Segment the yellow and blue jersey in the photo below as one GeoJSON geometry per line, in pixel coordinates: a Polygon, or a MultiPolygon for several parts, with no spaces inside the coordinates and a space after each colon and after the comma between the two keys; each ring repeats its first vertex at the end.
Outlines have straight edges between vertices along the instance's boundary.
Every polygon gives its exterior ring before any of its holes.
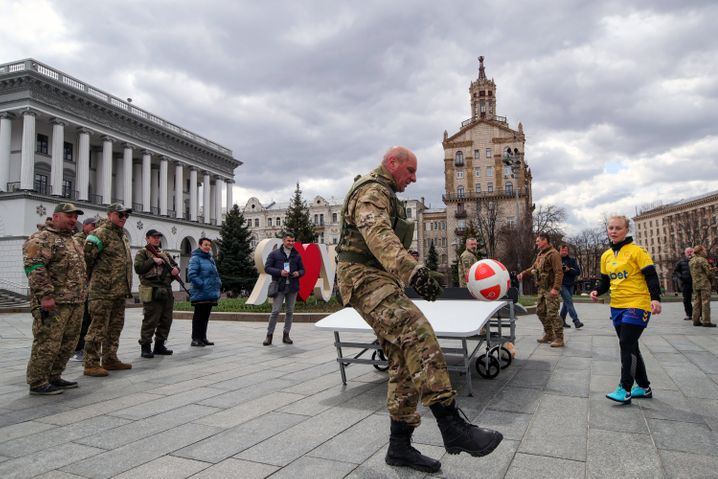
{"type": "Polygon", "coordinates": [[[612,248],[605,251],[601,258],[601,274],[607,275],[610,279],[611,307],[621,309],[635,308],[645,311],[651,311],[651,299],[648,287],[642,270],[647,267],[653,265],[650,255],[641,247],[633,243],[624,244],[616,253],[612,248]]]}

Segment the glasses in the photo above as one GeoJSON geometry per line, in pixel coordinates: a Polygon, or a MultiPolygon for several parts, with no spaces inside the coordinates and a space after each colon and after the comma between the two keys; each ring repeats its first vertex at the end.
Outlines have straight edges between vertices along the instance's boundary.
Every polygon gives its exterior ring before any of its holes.
{"type": "Polygon", "coordinates": [[[117,214],[120,219],[124,219],[129,217],[131,215],[128,213],[117,213],[117,214]]]}

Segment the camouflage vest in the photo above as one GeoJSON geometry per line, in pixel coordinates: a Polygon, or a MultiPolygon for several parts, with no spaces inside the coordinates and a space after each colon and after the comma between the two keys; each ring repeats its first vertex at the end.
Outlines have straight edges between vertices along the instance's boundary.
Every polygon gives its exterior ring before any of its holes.
{"type": "Polygon", "coordinates": [[[391,219],[392,229],[402,243],[405,249],[409,249],[412,241],[415,223],[407,220],[405,207],[398,199],[389,181],[376,170],[367,175],[357,177],[345,199],[341,214],[341,236],[339,244],[336,249],[337,254],[336,261],[358,263],[382,269],[383,268],[373,255],[361,234],[356,226],[347,222],[346,218],[351,198],[360,188],[370,183],[377,183],[383,186],[389,194],[391,205],[391,219]]]}

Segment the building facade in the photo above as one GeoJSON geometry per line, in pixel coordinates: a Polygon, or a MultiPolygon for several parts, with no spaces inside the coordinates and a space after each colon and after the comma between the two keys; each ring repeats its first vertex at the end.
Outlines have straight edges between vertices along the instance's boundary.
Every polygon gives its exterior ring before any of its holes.
{"type": "Polygon", "coordinates": [[[471,220],[482,233],[484,243],[489,246],[489,255],[501,259],[502,248],[499,232],[506,227],[516,226],[518,222],[530,221],[533,206],[531,188],[531,173],[525,161],[525,138],[522,123],[515,130],[510,127],[506,117],[497,115],[497,98],[495,81],[486,77],[483,57],[479,57],[480,64],[478,77],[469,87],[471,117],[461,123],[460,130],[450,136],[445,130],[443,139],[445,182],[443,200],[446,205],[447,237],[448,243],[455,246],[448,248],[449,264],[456,260],[456,245],[459,237],[465,233],[471,220]],[[491,241],[491,235],[496,238],[495,245],[491,241]]]}
{"type": "Polygon", "coordinates": [[[426,258],[432,243],[435,247],[439,259],[438,264],[438,271],[448,275],[450,271],[449,262],[449,250],[453,247],[448,235],[448,227],[446,213],[446,209],[424,209],[422,217],[422,224],[418,226],[419,234],[419,246],[420,258],[426,258]]]}
{"type": "Polygon", "coordinates": [[[164,234],[163,247],[180,259],[180,265],[185,266],[200,236],[217,237],[224,204],[233,205],[232,190],[235,169],[241,165],[229,149],[137,107],[129,100],[123,100],[35,60],[29,59],[0,65],[0,249],[0,265],[6,271],[0,289],[26,288],[27,283],[22,267],[21,247],[26,238],[51,214],[58,203],[72,201],[85,211],[85,216],[106,216],[106,206],[118,201],[134,209],[126,228],[134,252],[145,245],[144,232],[153,227],[164,234]]]}
{"type": "Polygon", "coordinates": [[[645,248],[654,260],[662,287],[667,291],[676,291],[676,285],[673,280],[672,274],[675,264],[683,255],[686,247],[702,244],[708,251],[709,261],[718,264],[718,190],[707,194],[644,210],[633,218],[636,243],[645,248]]]}

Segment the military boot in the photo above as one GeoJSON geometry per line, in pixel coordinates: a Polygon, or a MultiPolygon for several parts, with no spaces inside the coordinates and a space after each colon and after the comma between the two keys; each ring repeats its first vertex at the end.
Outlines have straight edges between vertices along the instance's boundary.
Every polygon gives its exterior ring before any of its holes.
{"type": "Polygon", "coordinates": [[[262,346],[268,346],[272,344],[272,341],[273,335],[268,333],[265,339],[262,344],[264,345],[262,346]]]}
{"type": "Polygon", "coordinates": [[[106,370],[110,371],[111,370],[125,370],[132,369],[132,364],[128,363],[121,362],[117,357],[114,358],[108,358],[107,360],[103,360],[102,367],[106,370]]]}
{"type": "Polygon", "coordinates": [[[416,449],[411,446],[411,437],[415,428],[406,423],[392,420],[391,423],[391,432],[390,439],[385,461],[388,465],[402,467],[408,467],[423,472],[433,473],[439,471],[441,467],[440,462],[429,457],[423,455],[416,449]]]}
{"type": "Polygon", "coordinates": [[[283,343],[288,344],[293,344],[293,342],[290,337],[288,332],[284,332],[283,335],[283,343]]]}
{"type": "Polygon", "coordinates": [[[155,356],[154,355],[151,350],[151,345],[149,344],[141,344],[141,357],[146,358],[152,358],[155,356]]]}
{"type": "Polygon", "coordinates": [[[551,348],[564,347],[565,345],[564,340],[563,327],[559,324],[555,330],[554,329],[553,341],[549,344],[551,348]]]}
{"type": "Polygon", "coordinates": [[[440,403],[433,404],[430,407],[437,421],[443,440],[445,448],[449,454],[458,454],[462,451],[476,457],[488,455],[499,445],[503,438],[502,434],[497,431],[481,428],[470,423],[464,414],[456,406],[453,400],[449,406],[445,406],[440,403]]]}
{"type": "Polygon", "coordinates": [[[538,339],[537,340],[538,343],[549,343],[553,341],[553,337],[547,332],[545,332],[543,337],[542,337],[538,339]]]}
{"type": "Polygon", "coordinates": [[[153,353],[156,355],[172,355],[173,351],[169,349],[166,348],[164,344],[166,342],[163,340],[155,339],[154,349],[153,353]]]}

